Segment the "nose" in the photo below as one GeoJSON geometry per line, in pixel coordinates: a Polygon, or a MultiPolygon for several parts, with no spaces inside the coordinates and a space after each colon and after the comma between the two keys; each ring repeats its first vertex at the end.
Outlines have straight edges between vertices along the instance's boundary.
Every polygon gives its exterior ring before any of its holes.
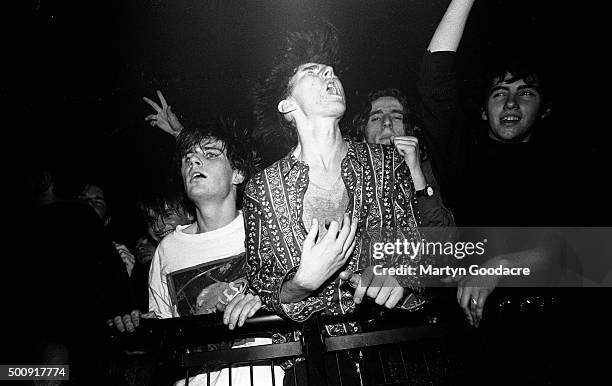
{"type": "Polygon", "coordinates": [[[323,72],[323,73],[324,78],[333,78],[334,76],[334,72],[333,67],[329,66],[325,66],[323,72]]]}
{"type": "Polygon", "coordinates": [[[518,108],[518,105],[516,101],[516,95],[514,94],[509,94],[505,102],[504,107],[506,109],[514,109],[518,108]]]}
{"type": "Polygon", "coordinates": [[[383,128],[386,129],[393,129],[393,123],[391,117],[388,115],[384,115],[382,122],[383,128]]]}
{"type": "Polygon", "coordinates": [[[197,154],[195,154],[195,153],[191,155],[188,161],[190,167],[197,166],[201,166],[202,164],[201,160],[200,159],[197,154]]]}

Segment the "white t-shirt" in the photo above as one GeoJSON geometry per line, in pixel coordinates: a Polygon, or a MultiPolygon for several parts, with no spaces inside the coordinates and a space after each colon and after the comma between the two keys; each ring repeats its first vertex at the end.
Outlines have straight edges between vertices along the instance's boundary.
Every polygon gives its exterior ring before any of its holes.
{"type": "MultiPolygon", "coordinates": [[[[167,274],[180,270],[244,253],[245,249],[245,235],[242,211],[238,216],[226,226],[209,232],[194,234],[185,233],[184,230],[191,225],[178,226],[173,233],[165,237],[157,248],[151,264],[149,276],[149,311],[153,311],[161,318],[170,318],[179,316],[176,305],[172,302],[167,280],[167,274]]],[[[270,366],[253,366],[253,379],[254,385],[271,385],[271,373],[270,366]]],[[[250,385],[250,371],[248,366],[232,367],[232,385],[250,385]]],[[[210,384],[216,386],[229,385],[228,369],[216,372],[211,372],[210,384]]],[[[256,338],[242,345],[234,345],[233,348],[269,344],[273,343],[270,338],[256,338]]],[[[200,374],[190,379],[190,385],[207,385],[207,374],[200,374]]],[[[276,382],[282,382],[284,372],[278,365],[274,367],[276,382]]],[[[179,381],[176,385],[182,385],[185,381],[179,381]]]]}

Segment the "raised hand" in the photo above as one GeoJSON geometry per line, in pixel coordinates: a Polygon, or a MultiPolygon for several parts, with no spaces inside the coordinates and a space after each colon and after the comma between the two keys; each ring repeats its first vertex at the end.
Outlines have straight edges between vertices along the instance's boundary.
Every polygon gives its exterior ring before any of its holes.
{"type": "Polygon", "coordinates": [[[419,145],[417,137],[411,136],[391,136],[391,142],[403,157],[410,170],[412,170],[418,167],[420,168],[420,158],[419,145]]]}
{"type": "Polygon", "coordinates": [[[157,90],[156,92],[162,107],[147,97],[143,97],[143,100],[153,108],[157,113],[149,115],[144,119],[152,126],[156,126],[175,137],[180,133],[183,127],[176,115],[172,112],[171,107],[167,103],[161,91],[157,90]]]}
{"type": "Polygon", "coordinates": [[[426,182],[421,166],[419,145],[417,137],[411,136],[391,136],[391,142],[395,147],[401,156],[403,156],[406,163],[409,169],[415,185],[415,189],[418,190],[425,188],[426,182]]]}
{"type": "Polygon", "coordinates": [[[134,256],[125,245],[121,244],[118,243],[113,241],[113,243],[123,262],[126,266],[128,276],[131,276],[131,274],[135,264],[135,258],[134,256]]]}

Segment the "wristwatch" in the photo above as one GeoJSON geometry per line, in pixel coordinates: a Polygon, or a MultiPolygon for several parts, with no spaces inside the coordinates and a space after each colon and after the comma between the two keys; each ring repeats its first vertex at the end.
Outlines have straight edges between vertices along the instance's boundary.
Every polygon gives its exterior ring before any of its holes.
{"type": "Polygon", "coordinates": [[[416,190],[415,193],[416,197],[432,197],[434,194],[434,190],[432,186],[427,184],[425,188],[420,190],[416,190]]]}

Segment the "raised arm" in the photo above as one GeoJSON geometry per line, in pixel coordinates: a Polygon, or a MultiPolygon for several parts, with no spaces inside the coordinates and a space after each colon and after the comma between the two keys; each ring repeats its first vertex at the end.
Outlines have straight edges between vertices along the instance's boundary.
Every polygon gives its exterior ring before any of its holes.
{"type": "Polygon", "coordinates": [[[462,36],[466,21],[469,15],[474,0],[452,0],[447,9],[432,38],[428,47],[428,51],[432,52],[445,51],[451,51],[456,52],[462,36]]]}
{"type": "Polygon", "coordinates": [[[157,114],[151,114],[144,118],[152,126],[156,126],[175,137],[176,138],[183,129],[182,125],[175,114],[172,112],[170,104],[168,105],[161,91],[157,90],[156,92],[160,102],[161,106],[156,103],[147,97],[143,97],[143,100],[155,110],[157,114]]]}
{"type": "Polygon", "coordinates": [[[461,214],[457,212],[464,193],[462,187],[466,182],[464,178],[472,152],[472,138],[464,124],[458,98],[457,79],[454,66],[455,52],[458,46],[470,11],[474,0],[452,0],[432,38],[427,51],[424,55],[419,77],[418,88],[421,99],[421,112],[423,134],[434,173],[443,193],[446,205],[460,218],[461,214]]]}

